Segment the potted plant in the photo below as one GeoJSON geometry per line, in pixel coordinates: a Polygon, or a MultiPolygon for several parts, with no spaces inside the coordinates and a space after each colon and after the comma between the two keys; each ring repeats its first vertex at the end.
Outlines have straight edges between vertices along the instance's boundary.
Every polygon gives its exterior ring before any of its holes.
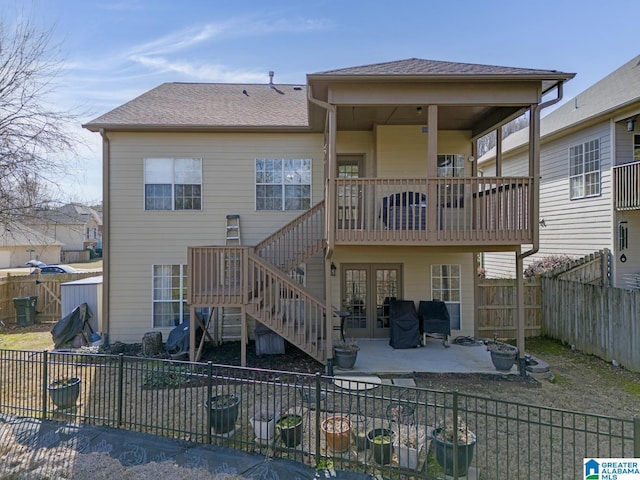
{"type": "Polygon", "coordinates": [[[279,408],[274,404],[269,408],[256,408],[253,416],[249,419],[256,435],[256,440],[271,441],[275,436],[275,425],[279,418],[279,408]]]}
{"type": "Polygon", "coordinates": [[[393,440],[393,431],[385,428],[376,428],[368,432],[367,439],[369,447],[372,451],[374,460],[381,465],[390,464],[393,450],[392,438],[393,440]]]}
{"type": "Polygon", "coordinates": [[[349,339],[337,343],[333,345],[334,361],[335,366],[342,369],[353,369],[354,365],[355,365],[359,348],[355,339],[349,339]]]}
{"type": "Polygon", "coordinates": [[[415,425],[398,425],[396,435],[394,441],[394,450],[396,454],[398,463],[400,467],[409,468],[414,470],[418,468],[418,461],[423,447],[425,443],[425,433],[424,429],[415,425]]]}
{"type": "Polygon", "coordinates": [[[212,429],[218,434],[226,434],[234,430],[239,411],[240,397],[232,394],[215,395],[205,404],[209,409],[212,429]]]}
{"type": "Polygon", "coordinates": [[[462,419],[458,419],[458,423],[456,428],[449,423],[442,427],[434,429],[432,433],[432,437],[435,457],[437,462],[444,471],[446,475],[454,475],[454,468],[459,476],[466,476],[473,457],[476,440],[475,434],[470,430],[462,419]],[[454,442],[456,445],[457,455],[455,455],[454,448],[454,442]]]}
{"type": "Polygon", "coordinates": [[[276,422],[282,442],[288,447],[296,447],[301,443],[302,437],[302,432],[303,420],[302,416],[295,414],[285,414],[276,422]]]}
{"type": "Polygon", "coordinates": [[[63,409],[69,408],[75,406],[79,396],[81,379],[78,377],[68,377],[66,378],[58,379],[50,383],[47,387],[49,395],[52,401],[58,408],[63,409]]]}
{"type": "Polygon", "coordinates": [[[347,417],[341,416],[330,416],[321,423],[321,430],[326,438],[328,448],[337,453],[345,452],[349,447],[351,431],[351,422],[347,417]]]}
{"type": "Polygon", "coordinates": [[[487,342],[487,348],[490,353],[492,363],[497,370],[502,371],[510,371],[516,360],[518,353],[518,348],[508,344],[495,340],[487,342]]]}

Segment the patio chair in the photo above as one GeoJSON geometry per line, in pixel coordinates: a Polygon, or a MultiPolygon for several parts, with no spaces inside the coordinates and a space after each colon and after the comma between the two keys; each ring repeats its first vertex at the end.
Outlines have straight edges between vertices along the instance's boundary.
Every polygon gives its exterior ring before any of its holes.
{"type": "Polygon", "coordinates": [[[419,302],[418,312],[420,320],[420,331],[423,345],[426,345],[426,336],[429,335],[443,339],[443,346],[449,347],[448,337],[451,335],[450,322],[450,317],[445,302],[438,300],[432,300],[419,302]]]}

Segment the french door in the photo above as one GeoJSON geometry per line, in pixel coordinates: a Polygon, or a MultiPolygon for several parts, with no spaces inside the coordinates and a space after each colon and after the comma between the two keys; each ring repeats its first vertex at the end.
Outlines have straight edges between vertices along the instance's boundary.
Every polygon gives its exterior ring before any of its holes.
{"type": "Polygon", "coordinates": [[[341,295],[343,308],[350,312],[350,316],[345,319],[345,336],[357,338],[388,338],[390,334],[389,305],[390,299],[401,298],[402,292],[402,264],[341,264],[342,288],[341,295]]]}
{"type": "MultiPolygon", "coordinates": [[[[351,185],[339,186],[337,192],[337,214],[338,228],[350,230],[360,228],[359,223],[359,212],[361,208],[361,202],[362,194],[359,188],[351,185]]],[[[337,159],[337,177],[343,179],[356,179],[364,176],[364,159],[362,155],[339,155],[337,159]]]]}

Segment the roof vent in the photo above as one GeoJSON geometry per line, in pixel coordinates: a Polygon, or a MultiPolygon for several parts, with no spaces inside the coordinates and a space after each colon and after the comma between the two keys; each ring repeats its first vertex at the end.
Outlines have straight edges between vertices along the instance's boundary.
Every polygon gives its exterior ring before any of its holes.
{"type": "Polygon", "coordinates": [[[269,75],[270,79],[269,81],[269,85],[273,85],[273,83],[274,71],[269,71],[269,75]]]}

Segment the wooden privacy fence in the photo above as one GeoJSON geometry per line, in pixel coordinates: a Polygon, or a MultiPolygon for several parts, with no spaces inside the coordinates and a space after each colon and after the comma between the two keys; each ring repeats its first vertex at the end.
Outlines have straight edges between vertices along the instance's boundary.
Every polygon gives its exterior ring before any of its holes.
{"type": "Polygon", "coordinates": [[[23,275],[17,276],[9,275],[4,278],[0,278],[0,320],[6,323],[16,323],[16,314],[13,302],[13,298],[37,296],[36,311],[36,320],[40,322],[55,322],[61,318],[61,289],[60,284],[67,282],[95,276],[100,274],[95,272],[71,274],[23,275]]]}
{"type": "Polygon", "coordinates": [[[543,277],[541,281],[542,285],[542,307],[544,320],[542,333],[571,344],[583,352],[594,355],[608,361],[615,360],[629,370],[640,371],[640,326],[637,319],[640,314],[640,291],[585,284],[553,278],[543,277]]]}
{"type": "MultiPolygon", "coordinates": [[[[477,316],[476,329],[476,336],[480,338],[491,338],[495,335],[501,338],[516,338],[516,322],[517,310],[516,279],[481,279],[478,284],[476,299],[477,316]]],[[[525,314],[525,337],[537,336],[541,335],[541,298],[540,283],[538,279],[524,280],[525,314]]]]}

